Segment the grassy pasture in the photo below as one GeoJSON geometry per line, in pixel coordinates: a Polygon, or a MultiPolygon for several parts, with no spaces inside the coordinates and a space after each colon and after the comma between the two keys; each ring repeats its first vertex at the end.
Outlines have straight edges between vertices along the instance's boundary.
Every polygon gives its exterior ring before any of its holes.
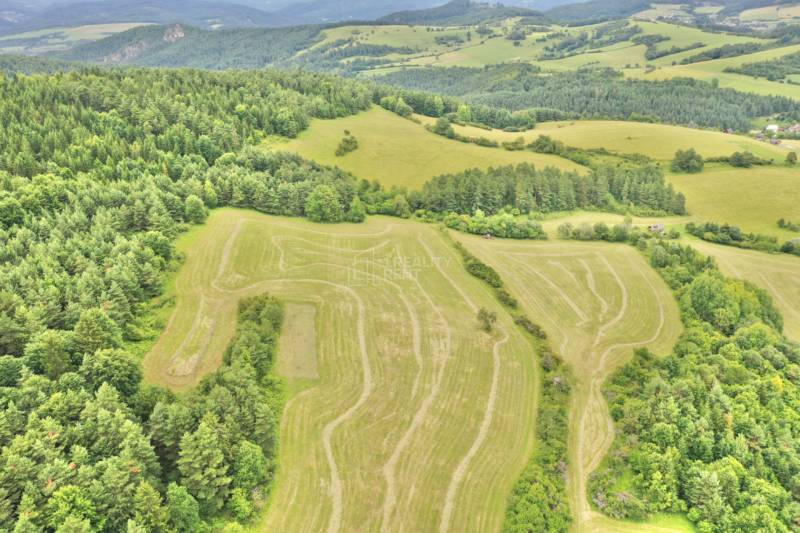
{"type": "MultiPolygon", "coordinates": [[[[670,125],[620,121],[585,120],[577,121],[546,122],[538,124],[535,129],[523,133],[509,132],[454,125],[454,129],[461,134],[475,137],[482,136],[501,142],[512,141],[521,136],[528,142],[533,141],[541,135],[548,135],[569,145],[581,148],[603,148],[620,153],[639,153],[660,161],[671,160],[678,149],[694,148],[705,157],[729,155],[736,151],[750,151],[761,157],[783,161],[788,153],[785,148],[773,146],[741,135],[731,135],[716,131],[689,128],[670,125]]],[[[430,123],[435,121],[427,117],[418,116],[420,120],[430,123]]]]}
{"type": "Polygon", "coordinates": [[[287,303],[287,323],[276,368],[284,373],[288,394],[280,435],[280,466],[269,509],[256,531],[390,531],[499,531],[509,492],[533,449],[539,372],[531,344],[511,322],[482,283],[467,274],[454,251],[434,227],[403,220],[374,217],[360,225],[317,225],[304,220],[272,217],[244,210],[218,209],[180,245],[187,258],[176,279],[177,305],[162,337],[143,363],[149,381],[182,389],[216,366],[235,326],[237,300],[245,296],[269,291],[287,303]],[[479,306],[498,311],[499,319],[493,335],[478,329],[476,313],[479,306]],[[318,375],[297,376],[293,363],[315,359],[318,375]],[[309,354],[309,338],[316,348],[309,354]]]}
{"type": "Polygon", "coordinates": [[[669,79],[677,77],[689,77],[707,81],[717,78],[720,86],[763,95],[777,95],[795,98],[800,98],[800,86],[786,84],[723,71],[728,67],[749,63],[765,61],[777,58],[800,51],[800,45],[792,45],[735,57],[727,58],[684,65],[664,66],[648,73],[643,69],[625,69],[625,76],[653,80],[669,79]]]}
{"type": "Polygon", "coordinates": [[[566,170],[585,170],[584,168],[560,157],[523,152],[513,152],[498,148],[488,148],[447,139],[429,132],[421,125],[378,107],[354,116],[333,120],[316,120],[294,140],[283,142],[271,139],[265,147],[295,151],[306,157],[327,165],[334,165],[351,172],[359,178],[379,181],[384,187],[403,186],[412,189],[419,188],[432,177],[445,173],[456,172],[472,168],[482,168],[527,162],[543,167],[551,166],[566,170]],[[342,157],[335,156],[335,150],[344,135],[344,130],[348,130],[357,138],[359,145],[358,149],[342,157]]]}
{"type": "Polygon", "coordinates": [[[586,478],[600,463],[614,438],[614,428],[602,391],[602,385],[609,374],[629,360],[635,347],[647,346],[659,355],[668,353],[680,333],[681,327],[677,306],[668,288],[632,246],[601,243],[584,243],[571,241],[539,242],[488,240],[473,236],[457,235],[474,254],[498,270],[526,313],[546,330],[552,346],[570,366],[576,378],[571,409],[570,458],[568,490],[572,508],[576,518],[575,531],[687,531],[679,520],[663,521],[660,525],[620,523],[599,515],[590,507],[586,493],[586,478]]]}
{"type": "Polygon", "coordinates": [[[769,167],[740,169],[724,166],[713,166],[699,174],[687,175],[670,175],[666,178],[687,197],[687,207],[693,219],[700,221],[726,222],[737,225],[746,231],[774,235],[783,240],[790,239],[798,235],[777,227],[777,219],[800,220],[800,169],[792,169],[779,165],[769,167]]]}
{"type": "Polygon", "coordinates": [[[692,238],[690,243],[701,252],[714,257],[719,267],[726,275],[747,280],[766,290],[772,295],[774,303],[783,316],[785,335],[794,340],[800,342],[800,258],[785,254],[768,254],[761,252],[719,245],[692,238]]]}
{"type": "Polygon", "coordinates": [[[742,12],[739,16],[739,20],[747,22],[762,21],[772,22],[785,21],[800,18],[800,5],[776,5],[750,9],[742,12]]]}
{"type": "Polygon", "coordinates": [[[98,40],[145,24],[147,23],[132,22],[134,23],[118,23],[96,24],[73,27],[57,28],[51,28],[0,37],[0,53],[23,53],[38,54],[46,52],[67,49],[81,42],[98,40]]]}

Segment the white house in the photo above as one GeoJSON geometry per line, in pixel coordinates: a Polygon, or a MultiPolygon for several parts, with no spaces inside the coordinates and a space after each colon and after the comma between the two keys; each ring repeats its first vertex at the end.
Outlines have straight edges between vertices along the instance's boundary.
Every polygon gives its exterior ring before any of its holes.
{"type": "Polygon", "coordinates": [[[765,127],[765,131],[771,133],[778,133],[780,130],[780,126],[776,124],[770,124],[765,127]]]}

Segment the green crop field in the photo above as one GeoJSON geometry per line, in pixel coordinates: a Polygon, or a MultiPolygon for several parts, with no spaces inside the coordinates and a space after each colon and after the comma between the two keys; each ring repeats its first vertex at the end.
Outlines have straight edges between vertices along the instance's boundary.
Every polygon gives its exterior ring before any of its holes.
{"type": "Polygon", "coordinates": [[[761,78],[755,78],[739,74],[723,72],[725,68],[736,66],[746,63],[762,62],[800,51],[800,45],[793,45],[745,55],[684,65],[666,66],[659,67],[651,72],[647,72],[643,69],[625,69],[625,76],[652,80],[669,79],[677,77],[689,77],[707,81],[717,79],[720,86],[763,95],[778,95],[796,98],[800,98],[800,86],[771,81],[761,78]]]}
{"type": "Polygon", "coordinates": [[[278,531],[446,531],[499,531],[508,494],[533,450],[539,368],[532,347],[482,283],[468,275],[454,251],[435,227],[397,219],[372,217],[363,225],[318,225],[303,220],[271,217],[244,210],[220,209],[179,244],[187,259],[176,279],[176,307],[162,337],[144,361],[148,380],[178,388],[190,385],[217,365],[235,326],[237,301],[245,296],[269,291],[288,305],[277,368],[287,382],[288,396],[280,432],[280,464],[270,506],[257,530],[278,531]],[[485,334],[477,325],[476,312],[481,306],[497,311],[499,318],[494,334],[485,334]]]}
{"type": "Polygon", "coordinates": [[[595,512],[590,506],[586,492],[587,477],[600,463],[614,439],[614,428],[602,391],[602,385],[611,372],[630,359],[635,348],[645,345],[658,354],[668,354],[682,329],[677,306],[669,289],[632,246],[601,243],[557,242],[540,243],[482,239],[478,237],[458,235],[459,239],[473,252],[499,272],[510,290],[519,300],[526,314],[545,328],[552,346],[570,366],[576,378],[571,415],[568,490],[572,509],[576,519],[575,531],[673,531],[688,530],[679,519],[657,525],[618,523],[595,512]]]}
{"type": "Polygon", "coordinates": [[[750,281],[768,291],[771,295],[776,306],[783,316],[785,335],[794,340],[800,342],[800,258],[785,254],[772,254],[709,243],[693,237],[691,244],[700,251],[715,258],[721,270],[727,275],[750,281]]]}
{"type": "Polygon", "coordinates": [[[736,169],[726,166],[712,166],[700,174],[682,175],[669,175],[668,179],[677,189],[686,195],[688,209],[693,219],[703,221],[725,222],[739,226],[746,231],[774,235],[785,240],[798,235],[777,227],[777,219],[800,220],[800,169],[792,169],[779,165],[767,167],[744,169],[736,169]]]}
{"type": "MultiPolygon", "coordinates": [[[[521,136],[528,142],[533,141],[541,135],[548,135],[569,145],[581,148],[603,148],[620,153],[639,153],[660,161],[671,160],[678,149],[695,148],[703,157],[725,156],[737,151],[749,151],[761,157],[783,162],[788,152],[786,148],[772,145],[741,135],[731,135],[716,131],[698,129],[662,124],[654,124],[624,121],[612,121],[588,120],[576,121],[548,122],[537,124],[536,128],[523,133],[507,132],[500,130],[485,130],[481,128],[454,125],[454,129],[461,134],[474,137],[483,136],[500,142],[511,141],[521,136]]],[[[420,120],[430,123],[435,121],[428,117],[418,116],[420,120]]]]}
{"type": "Polygon", "coordinates": [[[370,110],[354,116],[333,120],[315,120],[308,129],[300,134],[298,138],[287,142],[271,139],[264,145],[269,148],[290,150],[323,164],[337,166],[352,173],[362,179],[377,180],[386,187],[399,186],[417,189],[434,176],[478,167],[482,168],[526,162],[542,167],[551,166],[566,170],[582,171],[584,168],[560,157],[524,152],[515,152],[463,143],[445,138],[429,132],[421,125],[375,106],[370,110]],[[335,155],[336,149],[344,135],[346,129],[358,140],[359,148],[341,157],[335,155]]]}

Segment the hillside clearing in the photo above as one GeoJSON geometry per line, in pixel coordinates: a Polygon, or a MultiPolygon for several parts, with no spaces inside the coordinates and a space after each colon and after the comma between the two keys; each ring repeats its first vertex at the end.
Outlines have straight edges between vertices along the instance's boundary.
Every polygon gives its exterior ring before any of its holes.
{"type": "Polygon", "coordinates": [[[513,152],[498,148],[483,147],[451,140],[428,131],[421,125],[378,107],[374,107],[368,111],[349,117],[333,120],[314,120],[308,129],[301,133],[297,139],[283,142],[272,139],[263,145],[268,148],[295,151],[305,157],[326,165],[336,166],[352,173],[360,179],[377,180],[386,188],[397,186],[417,189],[434,176],[476,168],[483,168],[528,162],[540,167],[552,166],[564,170],[585,171],[585,168],[559,157],[528,152],[513,152]],[[359,141],[358,149],[342,157],[336,157],[335,151],[343,136],[346,129],[359,141]]]}
{"type": "MultiPolygon", "coordinates": [[[[536,128],[522,133],[510,132],[495,129],[491,130],[468,126],[453,126],[457,133],[473,137],[481,136],[500,142],[512,141],[522,136],[528,143],[543,135],[548,135],[570,146],[587,149],[604,148],[614,152],[628,154],[639,153],[660,161],[670,161],[679,149],[695,148],[704,157],[726,156],[737,151],[749,151],[761,157],[782,162],[789,151],[785,148],[771,145],[745,136],[728,134],[717,131],[690,128],[678,126],[627,121],[583,120],[579,121],[563,121],[538,123],[536,128]]],[[[430,123],[435,121],[429,117],[417,116],[421,120],[430,123]]]]}
{"type": "MultiPolygon", "coordinates": [[[[285,376],[289,392],[280,434],[280,466],[270,506],[259,530],[276,531],[433,530],[496,531],[502,525],[507,497],[534,445],[538,369],[531,345],[497,305],[491,292],[465,272],[458,257],[434,227],[402,220],[372,217],[365,225],[318,225],[303,220],[273,217],[242,210],[218,209],[183,248],[188,259],[178,275],[176,309],[159,342],[144,361],[149,381],[179,388],[191,385],[216,365],[235,325],[236,305],[241,297],[268,291],[288,304],[287,320],[314,307],[315,343],[319,378],[285,376]],[[484,334],[477,326],[477,308],[495,309],[500,317],[494,335],[484,334]]],[[[285,339],[277,368],[284,370],[297,354],[285,346],[293,340],[285,339]]]]}
{"type": "Polygon", "coordinates": [[[648,80],[660,80],[678,77],[688,77],[710,82],[714,79],[718,80],[720,87],[758,94],[800,98],[800,86],[772,81],[760,78],[755,78],[741,74],[724,72],[727,67],[739,66],[745,63],[753,63],[767,61],[800,51],[800,45],[792,45],[739,56],[695,63],[684,65],[664,66],[647,73],[644,69],[627,69],[623,72],[628,77],[640,78],[648,80]]]}
{"type": "Polygon", "coordinates": [[[502,241],[459,235],[459,239],[474,253],[498,271],[529,317],[546,329],[552,347],[569,364],[576,379],[570,421],[570,462],[568,480],[568,492],[576,522],[574,531],[663,531],[684,529],[673,527],[655,529],[643,524],[618,524],[592,510],[586,493],[587,477],[600,463],[614,439],[614,428],[602,391],[603,383],[610,373],[630,359],[635,348],[645,346],[662,356],[670,351],[681,330],[677,306],[669,289],[632,246],[601,243],[557,242],[547,243],[502,241]]]}
{"type": "Polygon", "coordinates": [[[715,165],[698,174],[682,175],[668,175],[667,180],[686,196],[688,209],[692,219],[699,221],[712,221],[737,225],[746,231],[774,235],[783,240],[794,238],[798,234],[777,228],[777,219],[800,220],[800,169],[779,165],[746,169],[738,169],[727,166],[715,165]]]}
{"type": "Polygon", "coordinates": [[[784,318],[784,333],[788,337],[800,343],[800,258],[786,254],[771,254],[715,244],[692,238],[691,245],[703,253],[714,257],[722,272],[729,276],[749,281],[766,290],[772,297],[774,303],[784,318]]]}
{"type": "Polygon", "coordinates": [[[776,5],[750,9],[743,11],[739,16],[740,21],[783,21],[800,18],[800,5],[776,5]]]}

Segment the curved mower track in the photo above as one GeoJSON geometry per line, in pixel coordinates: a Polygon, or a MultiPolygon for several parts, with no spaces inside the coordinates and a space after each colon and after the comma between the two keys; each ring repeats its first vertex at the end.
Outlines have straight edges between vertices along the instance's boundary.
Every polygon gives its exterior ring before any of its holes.
{"type": "MultiPolygon", "coordinates": [[[[466,273],[459,258],[433,226],[373,216],[364,224],[319,225],[303,220],[267,216],[244,210],[222,209],[213,211],[206,225],[192,230],[177,245],[187,258],[175,280],[175,308],[161,336],[144,361],[146,380],[179,389],[190,387],[218,366],[225,348],[234,333],[237,303],[243,297],[268,292],[287,302],[314,306],[317,378],[285,376],[287,398],[281,420],[279,465],[269,505],[257,530],[318,532],[373,531],[498,531],[502,525],[506,500],[533,447],[538,384],[537,367],[530,342],[518,331],[483,285],[466,273]],[[475,314],[480,307],[495,309],[500,317],[493,336],[479,330],[475,314]]],[[[292,345],[281,345],[280,358],[293,358],[292,345]]]]}
{"type": "Polygon", "coordinates": [[[666,531],[670,528],[655,528],[651,525],[616,522],[600,514],[590,506],[587,485],[588,477],[601,463],[614,439],[614,425],[603,394],[603,384],[610,374],[630,359],[635,348],[646,346],[659,355],[669,353],[681,330],[677,306],[668,288],[632,246],[602,243],[562,242],[526,242],[484,239],[459,235],[459,239],[474,253],[497,270],[530,318],[544,327],[553,346],[570,366],[575,380],[570,411],[569,459],[567,488],[574,521],[573,530],[578,532],[617,531],[666,531]]]}

